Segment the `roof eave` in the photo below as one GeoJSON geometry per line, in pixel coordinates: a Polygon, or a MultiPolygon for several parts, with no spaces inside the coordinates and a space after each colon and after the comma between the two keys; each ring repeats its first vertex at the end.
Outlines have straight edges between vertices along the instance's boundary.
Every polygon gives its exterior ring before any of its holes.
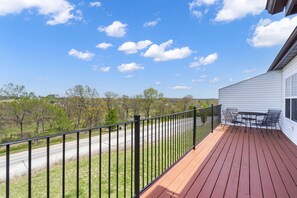
{"type": "Polygon", "coordinates": [[[285,0],[280,1],[278,0],[267,0],[266,7],[265,9],[271,14],[274,14],[279,13],[283,11],[285,6],[286,6],[287,1],[285,0]]]}
{"type": "Polygon", "coordinates": [[[297,55],[296,50],[293,50],[293,48],[295,49],[297,45],[297,27],[295,27],[295,28],[290,36],[287,40],[278,54],[269,68],[268,71],[270,71],[282,69],[285,65],[281,63],[289,56],[292,56],[292,52],[295,57],[297,55]]]}

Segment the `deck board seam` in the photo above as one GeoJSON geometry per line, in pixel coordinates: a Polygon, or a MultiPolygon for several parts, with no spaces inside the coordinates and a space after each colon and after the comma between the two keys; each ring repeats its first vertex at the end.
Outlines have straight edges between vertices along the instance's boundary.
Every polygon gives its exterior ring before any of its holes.
{"type": "MultiPolygon", "coordinates": [[[[238,147],[238,141],[240,137],[240,134],[238,133],[236,133],[236,138],[238,139],[235,139],[235,136],[234,138],[236,142],[236,143],[232,157],[232,158],[229,169],[228,174],[227,180],[224,190],[223,194],[224,196],[225,192],[227,184],[230,174],[232,167],[233,161],[235,156],[237,145],[238,147]]],[[[221,169],[217,179],[210,195],[212,197],[216,186],[221,174],[222,170],[223,166],[224,168],[225,163],[226,162],[224,162],[221,169]]],[[[229,152],[228,152],[226,156],[227,157],[229,152]]]]}
{"type": "MultiPolygon", "coordinates": [[[[223,139],[223,137],[220,142],[219,142],[217,147],[216,147],[214,151],[209,158],[206,163],[204,163],[203,167],[200,171],[198,175],[193,182],[191,186],[188,190],[185,196],[187,196],[189,192],[190,191],[197,180],[201,173],[204,169],[208,163],[209,161],[213,156],[213,155],[217,150],[219,145],[222,143],[223,139]]],[[[227,133],[224,133],[224,137],[227,136],[226,139],[225,141],[224,139],[224,145],[221,147],[224,147],[228,139],[231,134],[227,133]],[[226,134],[228,135],[225,135],[226,134]]],[[[222,150],[220,150],[218,155],[217,157],[218,159],[220,155],[222,151],[222,150]]],[[[200,190],[198,194],[197,192],[198,196],[201,191],[202,189],[202,186],[200,190]]],[[[212,171],[214,165],[211,168],[212,171]]],[[[217,159],[215,159],[213,160],[217,161],[217,159]]],[[[206,179],[207,181],[207,179],[209,175],[208,175],[206,179]]]]}
{"type": "MultiPolygon", "coordinates": [[[[262,179],[260,171],[259,155],[258,153],[259,151],[257,150],[256,143],[256,139],[255,135],[256,137],[255,131],[253,131],[254,145],[256,153],[256,156],[258,168],[258,172],[260,180],[262,195],[264,198],[264,193],[262,179]]],[[[259,133],[258,136],[259,138],[259,133]]]]}
{"type": "MultiPolygon", "coordinates": [[[[272,134],[272,138],[270,135],[270,140],[272,143],[275,149],[278,154],[280,159],[282,159],[282,161],[284,161],[284,157],[281,156],[284,156],[280,153],[279,149],[277,149],[276,145],[280,147],[282,149],[282,147],[278,144],[280,143],[276,142],[275,138],[272,134]]],[[[295,183],[294,177],[291,172],[288,166],[289,166],[289,163],[283,163],[287,171],[291,177],[292,180],[295,184],[296,187],[296,181],[295,183]]],[[[286,152],[283,151],[285,150],[282,150],[284,153],[289,161],[290,162],[293,164],[289,157],[287,156],[286,152]]]]}
{"type": "MultiPolygon", "coordinates": [[[[218,174],[216,178],[216,180],[213,187],[211,192],[210,195],[210,197],[214,189],[220,174],[223,167],[226,159],[227,157],[233,142],[234,138],[235,137],[237,133],[233,133],[235,134],[230,138],[232,138],[230,143],[226,149],[227,149],[224,159],[222,160],[223,162],[221,166],[218,174]]],[[[211,174],[211,173],[210,173],[207,178],[201,189],[199,195],[203,190],[205,185],[209,179],[209,178],[211,174]]],[[[221,155],[220,153],[220,155],[217,159],[216,162],[218,161],[221,155]]],[[[217,163],[214,163],[216,164],[212,167],[214,168],[217,163]]],[[[229,139],[225,142],[227,143],[229,140],[229,139]]],[[[224,148],[223,149],[226,147],[224,145],[224,148]]],[[[212,172],[213,168],[211,171],[212,172]]],[[[221,151],[223,152],[223,150],[221,151]]]]}
{"type": "MultiPolygon", "coordinates": [[[[185,165],[181,166],[183,167],[188,166],[191,162],[197,158],[199,158],[201,153],[203,153],[203,151],[210,149],[212,149],[210,148],[212,147],[208,148],[208,145],[203,145],[203,149],[202,150],[197,152],[198,149],[197,148],[199,148],[197,144],[196,148],[197,146],[196,150],[191,152],[195,152],[196,155],[195,156],[192,160],[188,160],[190,161],[185,165]]],[[[166,187],[166,189],[163,189],[161,193],[160,191],[159,197],[160,196],[162,195],[164,191],[166,191],[167,188],[170,187],[171,184],[175,182],[174,181],[181,173],[182,175],[182,171],[180,171],[176,176],[175,178],[171,180],[171,181],[166,187]]],[[[209,137],[210,141],[217,139],[216,138],[218,137],[215,137],[219,135],[217,134],[215,134],[215,135],[210,138],[209,137]]],[[[189,156],[193,154],[195,153],[191,153],[189,156]]],[[[171,194],[174,195],[174,192],[171,194]]]]}
{"type": "MultiPolygon", "coordinates": [[[[270,171],[269,168],[266,156],[264,151],[263,147],[262,143],[263,144],[261,140],[263,138],[262,136],[258,137],[261,138],[257,141],[260,143],[258,143],[261,148],[264,158],[265,163],[267,170],[267,171],[269,175],[272,186],[274,191],[275,197],[277,197],[277,195],[276,190],[274,186],[276,184],[274,184],[272,176],[270,171]]],[[[263,184],[262,185],[263,187],[263,184]]],[[[264,194],[263,195],[264,197],[264,194]]]]}
{"type": "MultiPolygon", "coordinates": [[[[233,162],[232,160],[231,168],[229,174],[228,180],[227,181],[226,188],[225,188],[223,196],[226,197],[226,194],[230,181],[231,183],[230,179],[230,175],[232,171],[232,168],[238,168],[239,171],[236,183],[237,184],[236,193],[236,197],[237,195],[239,180],[240,166],[239,164],[239,167],[237,167],[234,165],[235,161],[234,160],[235,156],[237,153],[236,151],[234,154],[233,162]]],[[[240,150],[242,151],[239,151],[240,158],[239,162],[241,163],[241,158],[243,146],[243,144],[239,145],[239,143],[236,148],[237,150],[238,145],[242,147],[241,148],[240,150]]],[[[244,138],[244,134],[240,131],[240,134],[239,139],[242,144],[244,138]]]]}
{"type": "MultiPolygon", "coordinates": [[[[185,194],[186,197],[189,191],[192,187],[195,182],[201,173],[204,169],[205,167],[208,163],[211,158],[221,143],[225,137],[226,135],[227,137],[227,133],[224,133],[222,137],[220,138],[218,143],[216,143],[214,148],[211,151],[211,155],[208,155],[206,159],[205,158],[206,162],[204,160],[203,164],[200,164],[203,166],[194,180],[190,186],[187,190],[187,192],[185,194]]],[[[230,130],[230,126],[229,128],[226,130],[230,130]]]]}
{"type": "MultiPolygon", "coordinates": [[[[286,187],[279,171],[277,164],[276,164],[274,159],[273,156],[273,155],[270,150],[266,139],[265,140],[264,138],[263,143],[264,141],[268,149],[267,148],[267,152],[268,152],[270,157],[271,157],[275,167],[277,171],[277,173],[272,173],[274,174],[278,174],[284,187],[287,194],[288,195],[289,195],[288,191],[286,187]]],[[[275,185],[276,185],[274,180],[272,177],[272,182],[274,186],[275,189],[275,185]]],[[[269,165],[268,168],[269,172],[271,172],[270,167],[269,169],[269,165]]],[[[269,133],[265,134],[268,135],[268,134],[269,133]]],[[[277,196],[277,193],[276,194],[277,196]]]]}

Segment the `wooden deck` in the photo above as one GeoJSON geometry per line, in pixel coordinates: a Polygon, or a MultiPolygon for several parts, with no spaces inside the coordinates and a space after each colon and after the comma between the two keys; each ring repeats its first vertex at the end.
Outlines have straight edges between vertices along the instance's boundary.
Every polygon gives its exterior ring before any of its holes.
{"type": "Polygon", "coordinates": [[[272,133],[264,133],[264,137],[256,129],[249,130],[245,133],[243,128],[234,129],[231,134],[231,127],[225,127],[219,126],[214,133],[209,135],[197,146],[195,150],[189,153],[163,176],[149,187],[146,191],[142,193],[141,197],[216,197],[266,197],[270,198],[277,197],[297,197],[297,146],[293,143],[283,134],[279,131],[280,139],[276,131],[272,133]]]}

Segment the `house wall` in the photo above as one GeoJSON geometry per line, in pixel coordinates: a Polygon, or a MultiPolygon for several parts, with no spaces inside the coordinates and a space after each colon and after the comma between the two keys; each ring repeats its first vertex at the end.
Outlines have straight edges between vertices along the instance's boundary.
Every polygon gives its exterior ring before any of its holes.
{"type": "Polygon", "coordinates": [[[281,92],[282,86],[282,78],[281,71],[272,71],[263,74],[231,85],[223,88],[219,89],[219,104],[222,104],[222,109],[226,109],[228,107],[237,107],[239,111],[249,111],[266,112],[270,108],[276,108],[281,109],[282,105],[282,90],[281,92]]]}
{"type": "Polygon", "coordinates": [[[295,144],[297,144],[297,123],[285,117],[285,79],[290,76],[297,73],[297,55],[293,60],[288,63],[282,70],[282,112],[282,116],[281,114],[282,120],[281,122],[282,130],[295,144]]]}

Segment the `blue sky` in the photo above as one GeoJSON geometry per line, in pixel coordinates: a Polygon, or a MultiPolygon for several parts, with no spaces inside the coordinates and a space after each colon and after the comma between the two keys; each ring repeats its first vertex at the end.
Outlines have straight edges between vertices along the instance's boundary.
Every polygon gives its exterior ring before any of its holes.
{"type": "Polygon", "coordinates": [[[163,93],[167,97],[181,97],[190,94],[197,98],[218,97],[218,89],[225,86],[265,72],[286,40],[297,24],[297,17],[284,17],[284,12],[271,17],[265,9],[266,0],[161,0],[144,0],[140,1],[132,0],[119,1],[107,0],[94,1],[70,0],[1,0],[0,7],[0,69],[1,73],[0,86],[10,83],[25,85],[28,91],[33,91],[38,95],[57,94],[64,96],[64,91],[78,84],[87,85],[97,90],[102,97],[105,91],[110,91],[131,96],[142,93],[144,89],[152,87],[163,93]]]}

